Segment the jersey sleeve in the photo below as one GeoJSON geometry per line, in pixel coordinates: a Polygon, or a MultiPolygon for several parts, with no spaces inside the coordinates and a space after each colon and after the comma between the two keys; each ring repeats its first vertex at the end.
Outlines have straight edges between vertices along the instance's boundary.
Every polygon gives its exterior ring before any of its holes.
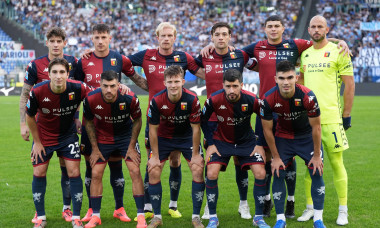
{"type": "Polygon", "coordinates": [[[32,86],[35,85],[38,79],[37,73],[37,69],[36,65],[34,61],[31,61],[28,65],[28,66],[26,70],[25,78],[24,79],[24,83],[25,83],[32,86]]]}
{"type": "Polygon", "coordinates": [[[210,98],[206,100],[202,111],[202,115],[201,117],[202,123],[201,123],[204,135],[204,136],[206,139],[209,146],[214,144],[213,137],[213,133],[210,129],[208,125],[208,121],[214,111],[213,105],[212,102],[212,98],[210,98]]]}
{"type": "Polygon", "coordinates": [[[202,55],[199,55],[194,59],[198,66],[204,68],[203,62],[202,55]]]}
{"type": "Polygon", "coordinates": [[[339,75],[353,76],[353,67],[352,63],[351,58],[349,55],[344,56],[341,54],[339,54],[338,57],[337,61],[338,67],[339,75]]]}
{"type": "Polygon", "coordinates": [[[84,117],[88,120],[92,120],[94,119],[94,115],[91,110],[90,105],[88,101],[88,97],[87,96],[84,100],[83,105],[83,113],[84,117]]]}
{"type": "Polygon", "coordinates": [[[77,66],[75,70],[74,77],[74,79],[80,81],[84,81],[85,75],[83,71],[82,63],[82,59],[81,58],[78,62],[77,66]]]}
{"type": "Polygon", "coordinates": [[[264,98],[260,104],[260,117],[263,119],[268,120],[272,120],[273,118],[273,112],[271,107],[268,101],[264,98]]]}
{"type": "Polygon", "coordinates": [[[190,54],[186,53],[184,54],[186,54],[187,62],[187,68],[192,74],[196,74],[196,73],[200,67],[198,65],[194,59],[190,54]]]}
{"type": "Polygon", "coordinates": [[[306,94],[305,95],[303,101],[304,106],[307,111],[308,117],[316,117],[320,116],[320,109],[318,104],[317,99],[313,91],[311,91],[306,94]]]}
{"type": "Polygon", "coordinates": [[[135,73],[135,71],[133,67],[132,63],[130,59],[123,55],[122,56],[122,72],[128,77],[130,77],[134,75],[135,73]]]}
{"type": "Polygon", "coordinates": [[[78,59],[75,57],[72,58],[75,60],[71,62],[71,67],[69,75],[70,80],[71,79],[75,79],[76,67],[77,69],[78,63],[78,59]]]}
{"type": "Polygon", "coordinates": [[[300,39],[294,39],[294,41],[298,49],[298,53],[300,54],[307,49],[313,45],[312,41],[308,40],[300,39]]]}
{"type": "Polygon", "coordinates": [[[252,44],[251,44],[243,48],[242,50],[247,53],[250,58],[256,57],[254,55],[254,50],[257,44],[257,42],[252,44]]]}
{"type": "Polygon", "coordinates": [[[190,122],[190,123],[195,124],[200,123],[201,117],[201,110],[199,98],[195,97],[192,104],[191,113],[189,118],[190,122]]]}
{"type": "Polygon", "coordinates": [[[160,122],[160,115],[159,110],[157,106],[157,104],[154,98],[151,101],[148,113],[149,120],[149,124],[156,125],[158,125],[160,122]]]}
{"type": "Polygon", "coordinates": [[[83,100],[88,94],[89,93],[94,90],[96,89],[96,88],[89,86],[85,83],[83,82],[81,82],[81,99],[83,100]]]}
{"type": "Polygon", "coordinates": [[[141,118],[141,112],[139,100],[137,96],[135,95],[133,95],[133,98],[131,102],[130,108],[131,116],[134,120],[137,119],[141,118]]]}
{"type": "Polygon", "coordinates": [[[141,67],[143,63],[144,58],[146,51],[146,50],[133,54],[128,56],[128,60],[129,58],[133,66],[139,66],[141,67]]]}
{"type": "Polygon", "coordinates": [[[36,115],[37,113],[38,107],[38,103],[33,87],[31,91],[30,90],[30,95],[26,105],[26,113],[31,117],[36,115]]]}
{"type": "Polygon", "coordinates": [[[260,110],[260,105],[258,101],[259,101],[259,97],[258,99],[257,95],[254,95],[253,111],[255,113],[258,115],[261,115],[259,114],[260,110]]]}

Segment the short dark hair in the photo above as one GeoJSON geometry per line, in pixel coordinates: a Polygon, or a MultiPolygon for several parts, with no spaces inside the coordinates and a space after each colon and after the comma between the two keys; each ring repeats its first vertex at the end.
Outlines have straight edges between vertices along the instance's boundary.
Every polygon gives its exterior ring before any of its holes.
{"type": "Polygon", "coordinates": [[[69,73],[70,69],[69,64],[66,59],[62,58],[53,58],[55,59],[51,60],[48,66],[48,70],[49,74],[51,72],[51,68],[55,65],[61,65],[65,67],[67,73],[68,71],[69,73]]]}
{"type": "Polygon", "coordinates": [[[184,71],[181,66],[177,65],[172,65],[168,67],[167,67],[164,72],[164,77],[165,81],[167,79],[165,78],[172,77],[180,75],[183,79],[184,77],[184,71]]]}
{"type": "Polygon", "coordinates": [[[284,25],[283,19],[279,16],[277,15],[273,15],[271,16],[270,16],[265,20],[264,27],[266,27],[267,22],[272,21],[280,21],[281,25],[285,26],[284,25]]]}
{"type": "Polygon", "coordinates": [[[62,28],[58,27],[53,27],[51,28],[47,31],[46,36],[47,40],[48,40],[52,37],[54,36],[59,37],[61,37],[63,41],[64,39],[65,41],[66,35],[66,34],[64,30],[62,28]]]}
{"type": "Polygon", "coordinates": [[[295,71],[295,65],[291,62],[287,60],[284,60],[280,62],[276,65],[276,73],[279,72],[284,72],[295,71]]]}
{"type": "Polygon", "coordinates": [[[111,81],[115,79],[118,81],[119,81],[119,74],[116,72],[112,70],[107,70],[109,71],[103,71],[105,72],[101,73],[101,80],[111,81]]]}
{"type": "Polygon", "coordinates": [[[228,29],[228,33],[230,34],[232,33],[232,29],[230,25],[228,23],[224,22],[218,22],[214,24],[211,30],[211,35],[213,35],[215,33],[216,29],[222,27],[226,27],[228,29]]]}
{"type": "Polygon", "coordinates": [[[242,74],[239,70],[235,69],[230,69],[226,70],[223,74],[223,82],[227,81],[230,82],[235,82],[237,79],[241,84],[243,81],[242,74]]]}
{"type": "Polygon", "coordinates": [[[108,33],[109,35],[110,31],[110,27],[108,25],[104,24],[97,24],[93,26],[92,29],[93,34],[96,30],[99,33],[108,33]]]}

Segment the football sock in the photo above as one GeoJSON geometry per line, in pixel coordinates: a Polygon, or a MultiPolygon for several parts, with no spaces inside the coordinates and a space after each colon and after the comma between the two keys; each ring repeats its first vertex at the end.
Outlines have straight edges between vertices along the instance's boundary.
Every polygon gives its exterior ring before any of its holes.
{"type": "Polygon", "coordinates": [[[93,208],[91,207],[91,203],[90,196],[91,196],[90,191],[91,181],[92,173],[92,169],[89,161],[86,160],[86,164],[85,181],[85,185],[86,191],[89,201],[89,208],[93,208]]]}
{"type": "Polygon", "coordinates": [[[323,179],[318,170],[316,172],[313,176],[312,172],[313,174],[313,169],[309,169],[310,175],[312,180],[311,191],[312,198],[314,205],[314,209],[317,210],[323,210],[324,206],[325,190],[325,185],[323,179]]]}
{"type": "Polygon", "coordinates": [[[125,182],[122,169],[122,160],[118,161],[108,161],[108,163],[110,171],[110,182],[113,189],[115,204],[115,210],[119,209],[119,208],[123,207],[123,202],[124,188],[125,182]]]}
{"type": "Polygon", "coordinates": [[[149,193],[151,200],[151,202],[153,209],[155,215],[161,215],[161,208],[162,192],[162,188],[161,181],[155,184],[149,183],[149,193]]]}
{"type": "Polygon", "coordinates": [[[264,200],[266,193],[266,179],[264,179],[260,180],[255,178],[254,188],[253,193],[255,201],[255,215],[261,215],[263,214],[264,200]],[[261,199],[263,200],[260,200],[261,199]]]}
{"type": "Polygon", "coordinates": [[[206,182],[206,188],[207,204],[209,208],[209,213],[211,218],[211,215],[216,215],[216,211],[218,196],[218,185],[217,183],[218,179],[213,180],[207,179],[206,182]]]}
{"type": "Polygon", "coordinates": [[[46,185],[47,181],[46,180],[46,176],[34,176],[33,174],[32,188],[33,198],[35,206],[37,212],[37,216],[45,216],[44,198],[46,190],[46,185]]]}
{"type": "Polygon", "coordinates": [[[284,214],[284,210],[286,194],[286,190],[285,181],[286,171],[282,169],[279,170],[280,177],[277,176],[276,171],[275,174],[273,177],[273,181],[272,190],[273,199],[275,206],[276,213],[277,215],[284,214]]]}
{"type": "Polygon", "coordinates": [[[82,206],[83,190],[83,183],[80,175],[76,177],[70,177],[70,193],[72,197],[73,212],[73,216],[80,216],[81,206],[82,206]]]}
{"type": "Polygon", "coordinates": [[[322,220],[323,222],[323,210],[314,210],[314,216],[313,220],[314,222],[318,220],[322,220]]]}
{"type": "Polygon", "coordinates": [[[286,171],[285,182],[286,180],[287,191],[288,195],[293,196],[295,195],[296,181],[296,161],[294,158],[288,167],[287,166],[285,173],[286,171]]]}
{"type": "Polygon", "coordinates": [[[70,201],[70,205],[63,205],[63,207],[62,212],[63,212],[68,209],[71,210],[71,205],[70,207],[71,203],[70,201]]]}
{"type": "Polygon", "coordinates": [[[144,203],[145,205],[150,204],[151,204],[151,201],[150,200],[148,188],[149,188],[149,181],[148,166],[146,166],[146,171],[144,181],[144,203]]]}
{"type": "Polygon", "coordinates": [[[240,165],[235,165],[236,182],[238,187],[240,198],[240,200],[247,200],[248,184],[248,173],[246,170],[242,170],[240,165]]]}
{"type": "Polygon", "coordinates": [[[271,161],[267,161],[265,165],[266,177],[266,195],[269,195],[269,199],[265,199],[267,200],[270,200],[270,194],[271,180],[272,176],[271,165],[271,161]]]}
{"type": "Polygon", "coordinates": [[[202,182],[197,182],[193,180],[192,183],[192,192],[193,210],[193,215],[199,215],[200,213],[203,201],[204,192],[205,188],[205,184],[202,180],[202,182]]]}
{"type": "Polygon", "coordinates": [[[338,151],[340,152],[329,152],[327,153],[333,172],[333,179],[335,187],[339,200],[339,205],[347,205],[347,187],[348,181],[347,174],[343,161],[343,151],[338,151]]]}
{"type": "Polygon", "coordinates": [[[133,195],[135,202],[137,210],[137,213],[144,213],[144,195],[133,195]]]}
{"type": "Polygon", "coordinates": [[[70,183],[69,178],[68,176],[66,167],[62,166],[60,166],[61,170],[61,184],[63,200],[63,204],[66,205],[71,205],[70,187],[70,183]]]}
{"type": "MultiPolygon", "coordinates": [[[[91,196],[90,199],[92,202],[91,201],[93,211],[93,215],[97,214],[95,213],[100,213],[101,205],[102,197],[101,195],[99,196],[91,196]]],[[[98,218],[100,216],[99,214],[98,218]]]]}
{"type": "Polygon", "coordinates": [[[173,201],[178,201],[179,193],[181,185],[182,176],[181,169],[181,165],[178,167],[170,167],[169,185],[170,187],[170,200],[173,201]]]}
{"type": "Polygon", "coordinates": [[[286,221],[285,215],[283,214],[277,214],[277,221],[280,220],[286,221]]]}

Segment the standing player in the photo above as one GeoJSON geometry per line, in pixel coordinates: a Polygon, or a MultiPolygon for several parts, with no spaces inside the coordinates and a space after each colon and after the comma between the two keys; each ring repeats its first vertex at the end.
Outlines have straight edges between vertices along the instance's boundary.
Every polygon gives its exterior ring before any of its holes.
{"type": "MultiPolygon", "coordinates": [[[[32,86],[43,81],[49,80],[48,67],[50,60],[57,58],[63,58],[67,60],[69,64],[70,75],[71,79],[77,64],[77,59],[72,56],[63,54],[63,49],[66,45],[67,42],[64,30],[58,27],[54,27],[49,29],[46,35],[46,45],[49,51],[47,55],[38,58],[29,63],[27,69],[23,87],[20,98],[20,123],[21,135],[25,141],[29,141],[29,130],[25,120],[26,116],[25,113],[25,108],[32,86]]],[[[62,217],[68,222],[70,222],[72,214],[70,205],[71,203],[69,180],[64,160],[60,157],[60,165],[62,173],[61,176],[61,184],[63,199],[62,217]]],[[[80,133],[80,122],[78,118],[80,116],[76,116],[77,131],[80,133]]],[[[35,223],[37,214],[31,221],[35,223]]]]}
{"type": "MultiPolygon", "coordinates": [[[[245,52],[237,49],[233,51],[229,51],[228,45],[230,41],[232,30],[228,23],[222,22],[218,22],[211,28],[211,39],[215,46],[215,49],[208,58],[204,58],[200,55],[196,60],[198,65],[205,68],[205,74],[207,97],[209,98],[211,94],[223,88],[223,72],[229,69],[236,69],[242,73],[245,65],[250,68],[255,65],[253,62],[245,52]]],[[[235,169],[236,173],[236,181],[239,191],[240,199],[240,203],[238,211],[243,219],[251,219],[250,209],[247,201],[248,185],[248,172],[242,169],[238,161],[236,156],[234,156],[235,169]]],[[[211,134],[216,130],[217,124],[217,119],[215,113],[213,113],[208,122],[207,123],[209,128],[202,127],[204,134],[211,134]],[[208,128],[210,132],[205,132],[208,128]]],[[[206,204],[204,216],[203,214],[202,219],[209,219],[209,214],[207,204],[206,204]]],[[[207,141],[205,136],[204,145],[207,150],[207,141]]]]}
{"type": "MultiPolygon", "coordinates": [[[[117,79],[120,81],[122,72],[132,79],[137,78],[143,80],[142,76],[138,77],[131,64],[130,60],[126,57],[116,52],[109,49],[109,44],[111,40],[110,30],[109,26],[102,24],[98,24],[92,27],[92,41],[95,47],[95,50],[88,59],[82,58],[79,60],[77,70],[75,74],[75,79],[86,83],[91,86],[96,87],[100,87],[100,81],[101,73],[108,70],[112,70],[118,73],[119,78],[117,79]]],[[[114,195],[115,205],[114,217],[126,222],[130,221],[130,219],[127,215],[123,206],[124,184],[124,178],[122,170],[122,158],[119,156],[111,156],[108,162],[110,170],[110,180],[114,195]]],[[[89,162],[90,155],[92,150],[90,141],[88,139],[86,130],[83,124],[82,128],[81,147],[81,151],[86,160],[86,169],[85,184],[88,198],[90,197],[91,173],[91,166],[89,162]]],[[[90,221],[93,210],[92,209],[91,201],[89,198],[89,208],[85,216],[81,221],[90,221]]]]}
{"type": "MultiPolygon", "coordinates": [[[[164,71],[168,66],[175,65],[181,66],[184,70],[188,70],[192,73],[201,78],[204,79],[204,68],[199,68],[192,56],[185,52],[174,50],[173,46],[176,39],[177,32],[175,26],[167,22],[164,22],[159,24],[156,30],[156,35],[159,45],[158,49],[147,49],[132,55],[128,56],[134,66],[141,66],[144,70],[149,89],[149,102],[153,97],[153,96],[164,89],[166,89],[162,82],[164,81],[164,71]]],[[[171,153],[169,161],[170,163],[170,178],[169,176],[170,193],[169,214],[174,218],[178,218],[182,216],[177,207],[177,202],[181,185],[182,174],[181,172],[180,153],[171,153]]],[[[152,206],[150,202],[148,189],[149,183],[149,179],[148,172],[146,172],[144,181],[145,193],[145,212],[147,212],[146,217],[152,216],[152,206]]],[[[145,130],[145,142],[148,155],[150,151],[148,121],[145,130]]],[[[140,80],[135,80],[136,85],[140,86],[140,80]]]]}
{"type": "Polygon", "coordinates": [[[182,153],[187,161],[193,176],[192,187],[193,212],[192,219],[192,223],[195,228],[200,228],[204,227],[200,219],[200,212],[203,200],[204,190],[205,186],[203,177],[204,161],[201,151],[200,142],[201,133],[200,126],[200,103],[196,95],[188,90],[183,88],[185,82],[184,77],[184,72],[181,66],[174,65],[168,67],[164,72],[164,82],[166,89],[160,92],[153,97],[151,101],[148,115],[149,119],[149,138],[151,146],[151,155],[148,162],[149,182],[149,192],[154,212],[154,217],[151,221],[148,227],[153,228],[162,225],[161,206],[162,195],[161,174],[166,161],[172,153],[182,153]]]}
{"type": "Polygon", "coordinates": [[[90,90],[84,83],[68,80],[69,72],[69,64],[64,58],[55,58],[49,63],[48,70],[49,76],[51,80],[40,83],[33,87],[30,93],[30,97],[26,105],[27,121],[28,125],[33,137],[33,143],[31,157],[33,168],[33,176],[32,189],[34,202],[38,216],[35,222],[35,227],[46,227],[46,219],[44,203],[44,198],[46,190],[46,175],[49,163],[54,151],[56,151],[58,156],[63,158],[68,172],[73,207],[72,224],[74,228],[83,227],[80,218],[80,213],[82,202],[83,189],[82,180],[80,174],[80,155],[74,115],[81,102],[90,90]],[[36,114],[38,114],[38,123],[36,120],[36,114]]]}
{"type": "MultiPolygon", "coordinates": [[[[223,89],[214,93],[206,100],[203,111],[202,122],[207,122],[214,112],[217,117],[217,128],[211,135],[206,135],[208,144],[206,160],[207,160],[207,172],[206,189],[207,201],[210,213],[210,219],[207,228],[216,228],[219,224],[216,211],[218,196],[218,186],[217,184],[219,172],[225,170],[231,156],[237,156],[242,169],[251,169],[255,177],[255,185],[253,194],[255,201],[255,215],[252,225],[265,228],[269,227],[265,222],[262,216],[265,194],[265,170],[264,166],[265,160],[265,155],[264,150],[256,150],[256,139],[254,132],[251,127],[251,116],[254,112],[258,113],[259,107],[257,95],[241,89],[243,85],[242,79],[242,75],[239,70],[233,69],[227,69],[223,75],[223,89]]],[[[209,127],[206,123],[205,128],[209,127]]]]}
{"type": "Polygon", "coordinates": [[[277,220],[275,228],[286,228],[286,221],[284,213],[286,190],[284,179],[286,174],[284,170],[293,159],[294,155],[299,155],[305,162],[308,167],[312,182],[312,197],[314,204],[314,227],[322,228],[324,227],[322,215],[323,211],[325,192],[325,188],[322,175],[323,173],[323,166],[321,146],[321,135],[320,112],[316,97],[311,90],[301,85],[296,84],[298,77],[296,74],[294,65],[290,62],[285,60],[277,64],[275,80],[277,85],[268,91],[264,96],[262,100],[260,113],[265,137],[273,157],[272,164],[273,185],[272,190],[277,216],[277,220]],[[278,119],[275,135],[273,133],[273,113],[277,113],[278,119]]]}
{"type": "Polygon", "coordinates": [[[132,180],[132,191],[136,203],[138,219],[137,228],[142,228],[146,227],[145,217],[143,211],[144,203],[143,199],[144,190],[140,170],[140,153],[137,140],[142,125],[141,118],[141,113],[138,98],[131,92],[122,96],[118,90],[119,84],[119,76],[116,72],[112,71],[106,71],[101,74],[100,87],[89,94],[84,103],[84,115],[86,122],[86,128],[92,148],[90,159],[92,169],[91,194],[90,198],[93,211],[93,215],[90,221],[85,227],[94,227],[101,224],[100,216],[100,212],[103,188],[102,179],[105,167],[111,154],[116,154],[124,158],[132,180]]]}
{"type": "MultiPolygon", "coordinates": [[[[301,60],[301,77],[304,77],[304,83],[308,88],[312,89],[318,98],[321,111],[322,141],[323,147],[327,154],[332,167],[334,183],[339,199],[339,214],[336,222],[339,226],[348,224],[347,193],[347,174],[343,162],[343,151],[349,148],[348,141],[345,132],[351,125],[351,117],[350,115],[353,103],[355,87],[352,63],[349,56],[345,57],[339,54],[334,44],[328,42],[326,35],[329,31],[325,17],[320,16],[316,16],[311,19],[308,31],[313,41],[313,46],[302,53],[301,60]],[[345,85],[343,97],[344,102],[343,111],[340,102],[340,89],[342,81],[345,85]]],[[[310,178],[304,177],[309,180],[305,182],[305,188],[307,199],[307,208],[303,216],[297,219],[299,221],[306,221],[310,219],[312,214],[312,203],[310,195],[310,178]]]]}

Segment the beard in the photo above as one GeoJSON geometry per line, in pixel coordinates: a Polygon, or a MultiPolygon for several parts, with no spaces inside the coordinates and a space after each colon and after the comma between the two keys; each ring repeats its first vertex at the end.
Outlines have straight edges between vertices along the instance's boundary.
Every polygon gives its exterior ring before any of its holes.
{"type": "Polygon", "coordinates": [[[325,39],[326,35],[324,33],[323,35],[319,35],[321,36],[317,39],[313,37],[315,36],[311,36],[312,40],[315,42],[319,42],[325,39]]]}

